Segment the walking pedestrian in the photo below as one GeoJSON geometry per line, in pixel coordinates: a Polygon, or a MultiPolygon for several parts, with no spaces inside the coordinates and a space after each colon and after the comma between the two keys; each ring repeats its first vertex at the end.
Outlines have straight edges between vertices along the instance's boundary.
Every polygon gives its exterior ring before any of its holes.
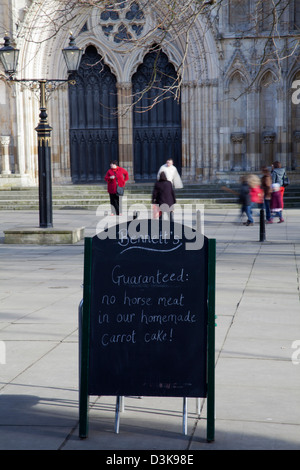
{"type": "Polygon", "coordinates": [[[249,174],[247,179],[250,189],[251,206],[252,210],[255,207],[262,208],[263,206],[263,191],[261,187],[261,183],[260,179],[257,175],[251,174],[250,176],[249,174]]]}
{"type": "Polygon", "coordinates": [[[174,209],[173,206],[176,202],[176,200],[172,184],[167,178],[165,172],[161,171],[159,181],[156,182],[153,189],[152,198],[152,204],[155,204],[156,212],[159,213],[159,218],[162,218],[164,212],[168,213],[167,214],[172,222],[174,220],[173,213],[174,209]]]}
{"type": "Polygon", "coordinates": [[[110,168],[107,172],[104,179],[107,183],[107,190],[109,194],[110,198],[111,210],[111,215],[120,215],[120,204],[119,197],[123,194],[126,182],[128,181],[129,177],[127,170],[117,165],[119,163],[115,160],[110,162],[110,168]]]}
{"type": "Polygon", "coordinates": [[[282,216],[282,208],[283,210],[282,199],[280,189],[280,184],[278,183],[273,183],[272,186],[271,203],[270,205],[272,217],[269,223],[273,223],[273,218],[276,216],[280,217],[279,218],[279,222],[277,223],[281,223],[285,221],[284,220],[282,216]]]}
{"type": "Polygon", "coordinates": [[[170,181],[175,189],[179,189],[183,188],[183,184],[179,174],[177,168],[174,166],[173,161],[170,157],[163,166],[161,166],[158,172],[157,176],[157,180],[159,180],[161,172],[164,172],[166,177],[168,181],[170,181]]]}
{"type": "Polygon", "coordinates": [[[271,176],[272,178],[272,184],[278,183],[280,186],[280,192],[282,200],[282,208],[284,207],[284,203],[283,199],[285,190],[285,188],[289,183],[288,177],[287,177],[285,168],[282,167],[281,162],[277,161],[275,161],[272,166],[271,176]]]}
{"type": "Polygon", "coordinates": [[[262,166],[262,173],[263,175],[261,179],[261,187],[263,191],[264,201],[264,206],[266,214],[266,218],[267,222],[269,222],[271,218],[270,205],[272,189],[271,186],[272,183],[271,174],[269,170],[265,165],[263,168],[262,166]]]}
{"type": "Polygon", "coordinates": [[[249,225],[253,225],[253,220],[251,206],[250,192],[250,188],[246,176],[245,176],[241,178],[241,184],[239,196],[239,202],[241,205],[241,216],[242,218],[244,211],[248,219],[244,225],[249,226],[249,225]]]}

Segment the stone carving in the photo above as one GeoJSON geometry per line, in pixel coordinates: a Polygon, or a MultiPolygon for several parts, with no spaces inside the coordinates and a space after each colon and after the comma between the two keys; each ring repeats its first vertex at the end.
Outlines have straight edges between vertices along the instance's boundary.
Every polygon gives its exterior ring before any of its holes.
{"type": "Polygon", "coordinates": [[[245,133],[239,132],[235,132],[237,133],[232,133],[231,136],[230,136],[233,143],[242,143],[245,138],[245,133]]]}
{"type": "Polygon", "coordinates": [[[300,141],[300,130],[295,130],[294,133],[294,139],[298,144],[300,141]]]}
{"type": "Polygon", "coordinates": [[[276,135],[276,133],[271,131],[268,131],[263,133],[263,143],[269,144],[274,142],[276,135]]]}

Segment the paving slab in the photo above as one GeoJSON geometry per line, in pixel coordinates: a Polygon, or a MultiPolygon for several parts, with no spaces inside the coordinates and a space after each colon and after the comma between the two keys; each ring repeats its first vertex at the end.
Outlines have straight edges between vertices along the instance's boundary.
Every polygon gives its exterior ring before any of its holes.
{"type": "MultiPolygon", "coordinates": [[[[38,223],[37,211],[0,211],[0,344],[5,347],[0,358],[0,450],[101,450],[105,452],[129,450],[158,452],[163,451],[197,452],[201,450],[300,450],[300,307],[299,303],[300,241],[300,209],[285,209],[285,224],[266,225],[266,241],[259,242],[259,226],[257,217],[253,228],[241,225],[238,209],[205,209],[204,220],[205,235],[217,240],[216,318],[216,401],[215,442],[206,443],[206,400],[188,399],[187,435],[183,435],[182,420],[183,400],[179,398],[125,397],[125,410],[121,413],[119,434],[114,432],[116,397],[90,397],[89,434],[87,439],[78,438],[78,306],[82,296],[84,240],[74,244],[50,246],[4,244],[4,230],[19,226],[38,223]]],[[[94,211],[65,210],[54,212],[54,224],[63,222],[68,226],[84,226],[85,236],[94,236],[100,218],[94,211]]],[[[195,219],[189,222],[195,226],[195,219]]]]}

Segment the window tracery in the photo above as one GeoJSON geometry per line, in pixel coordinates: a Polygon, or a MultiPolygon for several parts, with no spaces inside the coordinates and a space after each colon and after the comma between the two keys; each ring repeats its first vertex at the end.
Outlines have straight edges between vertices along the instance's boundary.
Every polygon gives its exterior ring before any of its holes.
{"type": "Polygon", "coordinates": [[[118,44],[136,39],[142,35],[145,22],[145,16],[143,11],[138,2],[134,1],[125,1],[119,3],[116,5],[107,4],[100,15],[100,25],[105,36],[109,41],[118,44]]]}

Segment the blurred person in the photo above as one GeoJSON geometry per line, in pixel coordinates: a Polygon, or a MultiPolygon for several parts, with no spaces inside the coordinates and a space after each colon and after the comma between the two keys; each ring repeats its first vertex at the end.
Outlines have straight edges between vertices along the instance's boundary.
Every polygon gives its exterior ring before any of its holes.
{"type": "Polygon", "coordinates": [[[157,180],[159,180],[161,172],[164,172],[166,177],[168,181],[170,181],[175,189],[179,189],[183,188],[183,184],[179,174],[177,168],[174,166],[173,161],[170,157],[163,166],[161,166],[158,172],[157,176],[157,180]]]}
{"type": "Polygon", "coordinates": [[[128,171],[118,165],[118,161],[114,160],[110,162],[110,168],[107,172],[104,179],[107,183],[107,190],[109,194],[110,198],[110,202],[112,211],[111,215],[120,215],[120,203],[119,198],[125,187],[126,182],[129,178],[128,171]],[[121,190],[117,189],[121,187],[121,190]]]}
{"type": "Polygon", "coordinates": [[[287,177],[285,168],[282,167],[281,162],[277,161],[275,161],[272,166],[271,176],[272,178],[272,184],[276,183],[280,185],[280,192],[282,199],[282,208],[284,207],[284,203],[283,199],[285,190],[285,188],[289,183],[288,177],[287,177]]]}
{"type": "Polygon", "coordinates": [[[264,202],[264,206],[266,213],[266,217],[267,223],[271,218],[270,205],[272,189],[271,187],[272,181],[271,174],[269,170],[265,165],[263,168],[262,166],[262,173],[263,175],[261,179],[261,187],[263,191],[264,202]]]}
{"type": "Polygon", "coordinates": [[[270,207],[272,216],[271,217],[271,221],[270,219],[269,223],[273,223],[273,218],[276,216],[280,217],[279,218],[279,223],[285,222],[282,216],[282,212],[283,208],[282,200],[280,188],[280,184],[278,183],[273,183],[272,186],[272,190],[270,207]]]}
{"type": "Polygon", "coordinates": [[[251,207],[250,188],[246,176],[245,176],[241,178],[241,183],[239,195],[239,202],[241,206],[241,216],[242,218],[244,211],[247,217],[247,220],[245,224],[246,226],[253,225],[253,220],[251,207]]]}
{"type": "Polygon", "coordinates": [[[174,219],[173,214],[173,206],[176,202],[176,200],[172,184],[167,178],[165,172],[161,171],[159,180],[155,184],[152,195],[152,205],[153,203],[157,211],[154,211],[154,217],[157,217],[156,213],[159,214],[159,218],[162,218],[163,212],[167,213],[171,221],[175,220],[174,219]]]}
{"type": "Polygon", "coordinates": [[[263,191],[261,187],[261,181],[259,177],[257,175],[251,174],[252,175],[248,175],[247,180],[250,188],[251,208],[253,209],[254,207],[263,208],[263,191]]]}

